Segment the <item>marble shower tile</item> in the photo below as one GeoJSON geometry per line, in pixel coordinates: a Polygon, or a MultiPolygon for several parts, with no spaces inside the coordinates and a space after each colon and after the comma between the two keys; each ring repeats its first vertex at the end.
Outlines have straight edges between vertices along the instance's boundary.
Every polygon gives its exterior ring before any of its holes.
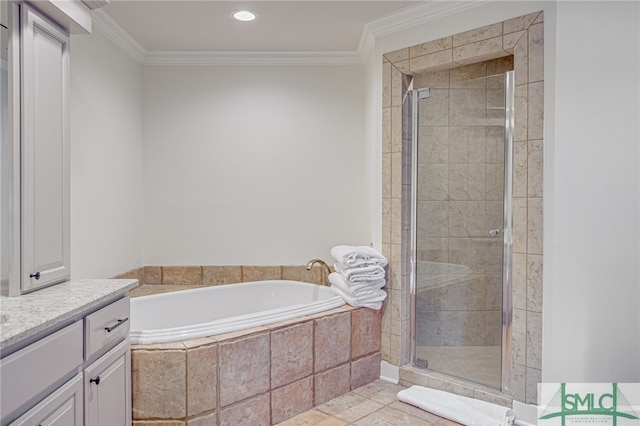
{"type": "Polygon", "coordinates": [[[542,12],[535,12],[530,14],[503,21],[503,30],[505,34],[523,30],[527,29],[535,20],[542,12]]]}
{"type": "Polygon", "coordinates": [[[148,284],[155,285],[162,283],[162,268],[159,266],[144,266],[144,280],[143,284],[148,285],[148,284]]]}
{"type": "Polygon", "coordinates": [[[513,142],[513,197],[527,197],[528,171],[528,166],[527,143],[526,141],[513,142]]]}
{"type": "Polygon", "coordinates": [[[202,284],[202,266],[164,266],[162,269],[162,284],[177,285],[197,285],[202,284]]]}
{"type": "Polygon", "coordinates": [[[542,255],[527,255],[527,310],[535,312],[542,312],[542,271],[543,267],[542,262],[542,255]]]}
{"type": "Polygon", "coordinates": [[[203,266],[203,284],[208,285],[230,284],[242,282],[242,266],[203,266]]]}
{"type": "Polygon", "coordinates": [[[541,198],[529,198],[527,205],[527,254],[542,254],[543,244],[542,238],[543,236],[543,204],[541,198]]]}
{"type": "Polygon", "coordinates": [[[468,44],[497,37],[502,35],[502,22],[497,23],[478,28],[461,33],[459,33],[453,36],[453,46],[455,47],[460,46],[464,44],[468,44]]]}
{"type": "Polygon", "coordinates": [[[526,351],[526,366],[532,368],[541,369],[542,351],[542,314],[537,312],[529,312],[527,314],[527,323],[526,342],[527,346],[526,351]]]}
{"type": "Polygon", "coordinates": [[[412,58],[429,54],[452,48],[453,45],[451,36],[443,38],[428,42],[413,46],[409,48],[410,54],[412,58]]]}
{"type": "Polygon", "coordinates": [[[430,126],[423,126],[419,128],[418,139],[419,150],[418,151],[418,163],[423,165],[428,164],[446,164],[449,160],[449,129],[445,126],[438,127],[430,126]]]}
{"type": "Polygon", "coordinates": [[[404,60],[409,59],[409,48],[403,48],[398,50],[386,53],[384,55],[385,58],[392,63],[404,60]]]}
{"type": "Polygon", "coordinates": [[[528,122],[527,126],[528,130],[528,138],[531,140],[543,138],[543,82],[537,82],[528,84],[528,122]]]}
{"type": "Polygon", "coordinates": [[[508,53],[502,49],[502,36],[491,38],[459,46],[453,48],[453,61],[460,64],[468,64],[497,58],[508,55],[508,53]]]}
{"type": "Polygon", "coordinates": [[[530,25],[528,33],[528,78],[530,83],[533,82],[542,81],[544,77],[544,56],[543,54],[544,50],[543,23],[530,25]]]}
{"type": "Polygon", "coordinates": [[[385,62],[382,66],[382,82],[383,86],[382,95],[382,104],[383,108],[391,107],[391,70],[392,66],[389,62],[385,62]]]}
{"type": "Polygon", "coordinates": [[[409,62],[410,64],[410,71],[413,73],[418,73],[426,71],[435,71],[450,68],[453,62],[453,49],[447,49],[433,53],[410,58],[409,62]]]}
{"type": "Polygon", "coordinates": [[[528,85],[519,85],[515,86],[514,95],[514,142],[525,141],[528,139],[528,97],[528,85]]]}
{"type": "Polygon", "coordinates": [[[529,164],[527,176],[527,193],[528,197],[543,197],[543,140],[533,140],[528,142],[528,164],[529,164]]]}

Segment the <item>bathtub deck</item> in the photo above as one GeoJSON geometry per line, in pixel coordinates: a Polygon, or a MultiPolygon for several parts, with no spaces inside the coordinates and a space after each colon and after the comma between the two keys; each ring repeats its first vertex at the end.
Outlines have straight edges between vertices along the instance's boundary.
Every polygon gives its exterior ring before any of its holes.
{"type": "Polygon", "coordinates": [[[410,426],[461,426],[460,424],[434,415],[411,405],[399,401],[395,395],[405,387],[380,380],[371,383],[358,388],[346,394],[326,402],[277,425],[279,426],[369,426],[374,425],[397,426],[403,425],[410,426]]]}

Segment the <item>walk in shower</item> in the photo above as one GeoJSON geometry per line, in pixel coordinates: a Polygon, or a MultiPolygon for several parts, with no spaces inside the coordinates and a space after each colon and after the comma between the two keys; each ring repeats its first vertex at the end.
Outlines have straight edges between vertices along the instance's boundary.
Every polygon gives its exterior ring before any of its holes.
{"type": "Polygon", "coordinates": [[[512,206],[512,159],[514,91],[513,71],[473,79],[455,78],[446,71],[441,82],[420,89],[421,79],[414,77],[412,90],[406,106],[411,109],[412,125],[412,146],[411,273],[413,366],[443,373],[501,390],[510,388],[511,354],[512,206]]]}

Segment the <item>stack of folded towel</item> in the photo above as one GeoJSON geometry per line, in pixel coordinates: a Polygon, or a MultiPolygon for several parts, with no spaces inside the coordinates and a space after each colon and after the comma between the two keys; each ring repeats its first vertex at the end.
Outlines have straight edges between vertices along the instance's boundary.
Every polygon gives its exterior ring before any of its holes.
{"type": "Polygon", "coordinates": [[[384,267],[388,262],[385,257],[372,247],[364,246],[348,246],[342,245],[331,248],[331,254],[335,261],[334,265],[336,272],[331,273],[328,277],[333,290],[343,298],[345,302],[355,307],[367,307],[378,310],[382,307],[382,303],[388,294],[382,289],[386,284],[384,267]]]}

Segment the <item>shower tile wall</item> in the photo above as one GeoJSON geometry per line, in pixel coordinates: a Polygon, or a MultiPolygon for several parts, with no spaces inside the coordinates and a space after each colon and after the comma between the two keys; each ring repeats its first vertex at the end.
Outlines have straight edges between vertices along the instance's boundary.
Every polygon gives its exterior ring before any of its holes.
{"type": "Polygon", "coordinates": [[[513,70],[513,55],[455,68],[421,73],[414,76],[413,89],[431,87],[430,98],[421,102],[418,159],[417,301],[416,306],[417,344],[421,346],[489,346],[500,345],[501,339],[502,239],[487,239],[488,229],[502,229],[503,215],[503,198],[504,118],[502,110],[492,110],[491,107],[502,107],[504,102],[504,78],[497,77],[487,80],[472,80],[513,70]],[[436,285],[444,280],[449,284],[445,287],[436,285]],[[450,264],[467,266],[462,268],[449,267],[450,264]]]}
{"type": "MultiPolygon", "coordinates": [[[[403,84],[407,77],[428,72],[445,80],[447,75],[436,72],[513,55],[515,80],[514,195],[514,230],[512,371],[513,383],[511,394],[517,401],[537,403],[537,383],[541,381],[542,246],[543,52],[543,17],[541,11],[531,14],[385,54],[383,58],[383,70],[382,223],[383,252],[390,259],[389,278],[389,297],[383,318],[382,355],[384,360],[398,366],[408,365],[411,359],[410,342],[409,266],[407,253],[408,233],[407,213],[410,207],[410,185],[405,172],[410,163],[410,146],[402,133],[403,112],[402,108],[403,84]]],[[[476,188],[470,183],[450,184],[446,191],[473,192],[476,188]]],[[[423,240],[425,250],[438,250],[438,236],[430,236],[429,245],[423,240]]],[[[449,387],[440,379],[428,384],[436,387],[449,387]]],[[[435,143],[433,155],[444,155],[439,146],[435,143]]],[[[445,192],[444,181],[434,194],[445,192]]],[[[401,369],[401,380],[412,381],[401,369]]],[[[436,79],[430,85],[439,84],[436,79]]],[[[436,109],[436,118],[441,116],[436,109]]]]}

